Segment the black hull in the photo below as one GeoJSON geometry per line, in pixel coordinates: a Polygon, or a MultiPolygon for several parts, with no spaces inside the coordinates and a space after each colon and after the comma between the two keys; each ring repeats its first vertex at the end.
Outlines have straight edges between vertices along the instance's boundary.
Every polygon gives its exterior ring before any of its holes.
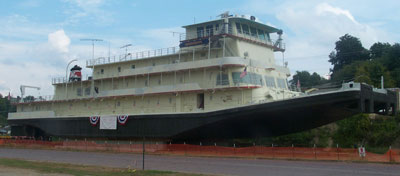
{"type": "MultiPolygon", "coordinates": [[[[392,107],[397,107],[397,100],[395,94],[392,92],[385,94],[374,93],[370,87],[363,85],[360,91],[348,91],[329,93],[279,101],[259,104],[211,112],[199,113],[172,114],[158,115],[136,115],[130,116],[126,124],[122,125],[118,124],[117,130],[100,130],[98,123],[96,127],[91,125],[88,117],[68,118],[57,118],[9,120],[9,122],[12,126],[12,135],[21,136],[54,136],[72,138],[107,138],[118,139],[147,138],[176,140],[191,139],[206,139],[247,138],[273,136],[281,135],[296,132],[321,126],[363,112],[377,112],[388,107],[392,107]]],[[[396,113],[393,108],[392,113],[396,113]]]]}

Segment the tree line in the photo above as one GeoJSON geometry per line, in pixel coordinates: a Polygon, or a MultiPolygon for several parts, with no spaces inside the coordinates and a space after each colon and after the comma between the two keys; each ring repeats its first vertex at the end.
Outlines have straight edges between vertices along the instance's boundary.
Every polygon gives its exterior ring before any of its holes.
{"type": "MultiPolygon", "coordinates": [[[[297,86],[298,79],[303,90],[323,84],[339,84],[350,81],[366,83],[380,89],[381,85],[381,76],[384,76],[384,88],[400,87],[400,43],[391,44],[379,42],[375,43],[368,49],[364,48],[359,39],[346,33],[336,41],[334,50],[329,55],[329,62],[334,66],[330,70],[331,79],[327,80],[316,73],[311,74],[307,71],[298,71],[293,75],[293,79],[289,83],[293,86],[297,86]]],[[[283,145],[299,144],[306,146],[311,146],[314,144],[324,147],[333,146],[337,144],[341,147],[353,147],[362,145],[367,147],[367,150],[383,153],[387,150],[389,146],[400,147],[400,116],[391,117],[376,115],[378,116],[371,116],[367,114],[359,114],[340,121],[318,128],[302,132],[266,139],[268,141],[283,145]]]]}
{"type": "Polygon", "coordinates": [[[382,75],[384,78],[384,87],[400,87],[400,43],[391,44],[378,42],[374,44],[368,49],[364,48],[359,39],[359,38],[346,34],[336,41],[334,50],[329,55],[329,62],[334,66],[330,70],[330,75],[331,79],[327,80],[316,73],[315,72],[311,74],[307,71],[298,71],[293,75],[293,79],[289,82],[292,86],[296,86],[298,79],[301,84],[301,87],[308,88],[327,83],[338,83],[352,81],[366,83],[375,87],[380,87],[382,75]]]}

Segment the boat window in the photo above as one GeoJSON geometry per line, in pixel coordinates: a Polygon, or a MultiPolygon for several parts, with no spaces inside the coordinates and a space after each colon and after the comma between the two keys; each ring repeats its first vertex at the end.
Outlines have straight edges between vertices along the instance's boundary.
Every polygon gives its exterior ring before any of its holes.
{"type": "Polygon", "coordinates": [[[250,35],[250,34],[249,30],[248,25],[244,24],[242,24],[242,29],[244,34],[250,35]]]}
{"type": "Polygon", "coordinates": [[[77,88],[77,96],[82,96],[82,89],[81,88],[77,88]]]}
{"type": "Polygon", "coordinates": [[[265,36],[266,40],[270,41],[270,36],[268,32],[265,32],[265,36]]]}
{"type": "Polygon", "coordinates": [[[256,28],[252,27],[250,27],[251,31],[251,36],[256,37],[257,37],[257,32],[256,28]]]}
{"type": "Polygon", "coordinates": [[[229,85],[229,81],[228,74],[217,74],[216,85],[229,85]]]}
{"type": "Polygon", "coordinates": [[[219,24],[216,24],[215,26],[215,30],[217,33],[218,35],[219,29],[219,24]]]}
{"type": "Polygon", "coordinates": [[[275,78],[271,76],[265,76],[266,84],[267,87],[276,88],[275,78]]]}
{"type": "Polygon", "coordinates": [[[259,29],[258,30],[258,35],[259,39],[264,40],[265,40],[265,38],[264,31],[259,29]]]}
{"type": "Polygon", "coordinates": [[[277,83],[279,88],[286,89],[286,83],[285,79],[279,78],[277,78],[277,83]]]}
{"type": "Polygon", "coordinates": [[[91,91],[90,87],[86,87],[88,88],[85,88],[85,95],[90,95],[90,89],[91,91]]]}
{"type": "Polygon", "coordinates": [[[135,69],[135,65],[131,65],[131,68],[134,69],[135,69]]]}
{"type": "Polygon", "coordinates": [[[240,78],[240,74],[241,76],[242,72],[232,72],[232,78],[235,85],[238,85],[240,83],[252,84],[257,85],[263,85],[262,76],[258,74],[254,73],[252,73],[248,72],[244,77],[240,78]]]}
{"type": "Polygon", "coordinates": [[[206,32],[207,36],[212,36],[213,34],[213,25],[207,25],[206,28],[206,32]]]}
{"type": "Polygon", "coordinates": [[[236,26],[237,32],[241,34],[242,33],[242,29],[241,28],[240,23],[236,23],[236,26]]]}
{"type": "Polygon", "coordinates": [[[101,69],[101,74],[104,74],[104,69],[101,69]]]}
{"type": "Polygon", "coordinates": [[[197,27],[197,37],[199,38],[204,36],[204,27],[197,27]]]}
{"type": "Polygon", "coordinates": [[[121,67],[118,67],[118,72],[121,72],[121,67]]]}
{"type": "Polygon", "coordinates": [[[145,80],[145,85],[147,88],[148,84],[148,80],[145,80]]]}

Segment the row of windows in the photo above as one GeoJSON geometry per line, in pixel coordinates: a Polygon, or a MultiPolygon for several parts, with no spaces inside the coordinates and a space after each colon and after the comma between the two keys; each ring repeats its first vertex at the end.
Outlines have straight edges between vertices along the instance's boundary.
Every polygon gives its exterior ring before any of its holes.
{"type": "MultiPolygon", "coordinates": [[[[100,72],[100,74],[104,74],[104,69],[101,69],[100,72]]],[[[121,72],[121,67],[118,67],[117,70],[119,72],[121,72]]],[[[131,69],[135,69],[135,65],[131,65],[131,69]]],[[[155,66],[155,63],[153,63],[153,66],[155,66]]]]}
{"type": "MultiPolygon", "coordinates": [[[[244,72],[232,72],[232,76],[233,82],[236,85],[240,83],[259,85],[261,86],[265,84],[263,84],[263,80],[261,75],[255,73],[247,72],[247,74],[241,78],[241,74],[244,72]]],[[[286,80],[282,78],[276,78],[276,83],[275,81],[275,77],[269,76],[265,76],[265,83],[267,87],[274,88],[278,87],[284,89],[286,89],[286,80]]],[[[229,84],[228,79],[228,75],[226,74],[222,74],[222,83],[227,83],[225,84],[221,84],[220,81],[221,83],[220,75],[217,75],[217,85],[225,85],[229,84]]]]}
{"type": "Polygon", "coordinates": [[[270,38],[269,33],[260,29],[258,29],[254,27],[250,26],[246,24],[236,23],[236,28],[238,33],[243,34],[241,33],[252,36],[256,38],[258,38],[262,40],[270,40],[270,38]]]}
{"type": "Polygon", "coordinates": [[[214,35],[214,30],[217,31],[219,30],[219,24],[215,24],[215,29],[213,24],[211,24],[207,25],[204,29],[204,27],[197,27],[197,37],[201,37],[210,36],[214,35]]]}

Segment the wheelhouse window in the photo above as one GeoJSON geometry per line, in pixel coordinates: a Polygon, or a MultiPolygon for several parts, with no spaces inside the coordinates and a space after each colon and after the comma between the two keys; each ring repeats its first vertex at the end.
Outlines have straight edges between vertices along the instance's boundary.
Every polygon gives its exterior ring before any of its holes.
{"type": "Polygon", "coordinates": [[[256,37],[257,37],[257,32],[256,28],[252,27],[250,27],[251,32],[251,36],[256,37]]]}
{"type": "Polygon", "coordinates": [[[262,40],[267,40],[265,38],[264,31],[259,29],[258,30],[258,38],[262,40]]]}
{"type": "Polygon", "coordinates": [[[266,86],[272,88],[276,88],[275,78],[271,76],[265,76],[266,86]]]}
{"type": "Polygon", "coordinates": [[[265,32],[265,36],[266,40],[270,41],[270,36],[268,32],[265,32]]]}
{"type": "Polygon", "coordinates": [[[198,38],[203,37],[204,37],[204,27],[197,27],[197,36],[198,38]]]}
{"type": "Polygon", "coordinates": [[[249,29],[248,25],[244,24],[242,24],[242,29],[244,34],[250,35],[249,29]]]}
{"type": "Polygon", "coordinates": [[[213,34],[213,25],[208,25],[207,24],[206,29],[207,36],[212,36],[213,34]]]}
{"type": "Polygon", "coordinates": [[[241,28],[240,23],[236,23],[236,28],[238,33],[241,34],[242,33],[242,29],[241,28]]]}

